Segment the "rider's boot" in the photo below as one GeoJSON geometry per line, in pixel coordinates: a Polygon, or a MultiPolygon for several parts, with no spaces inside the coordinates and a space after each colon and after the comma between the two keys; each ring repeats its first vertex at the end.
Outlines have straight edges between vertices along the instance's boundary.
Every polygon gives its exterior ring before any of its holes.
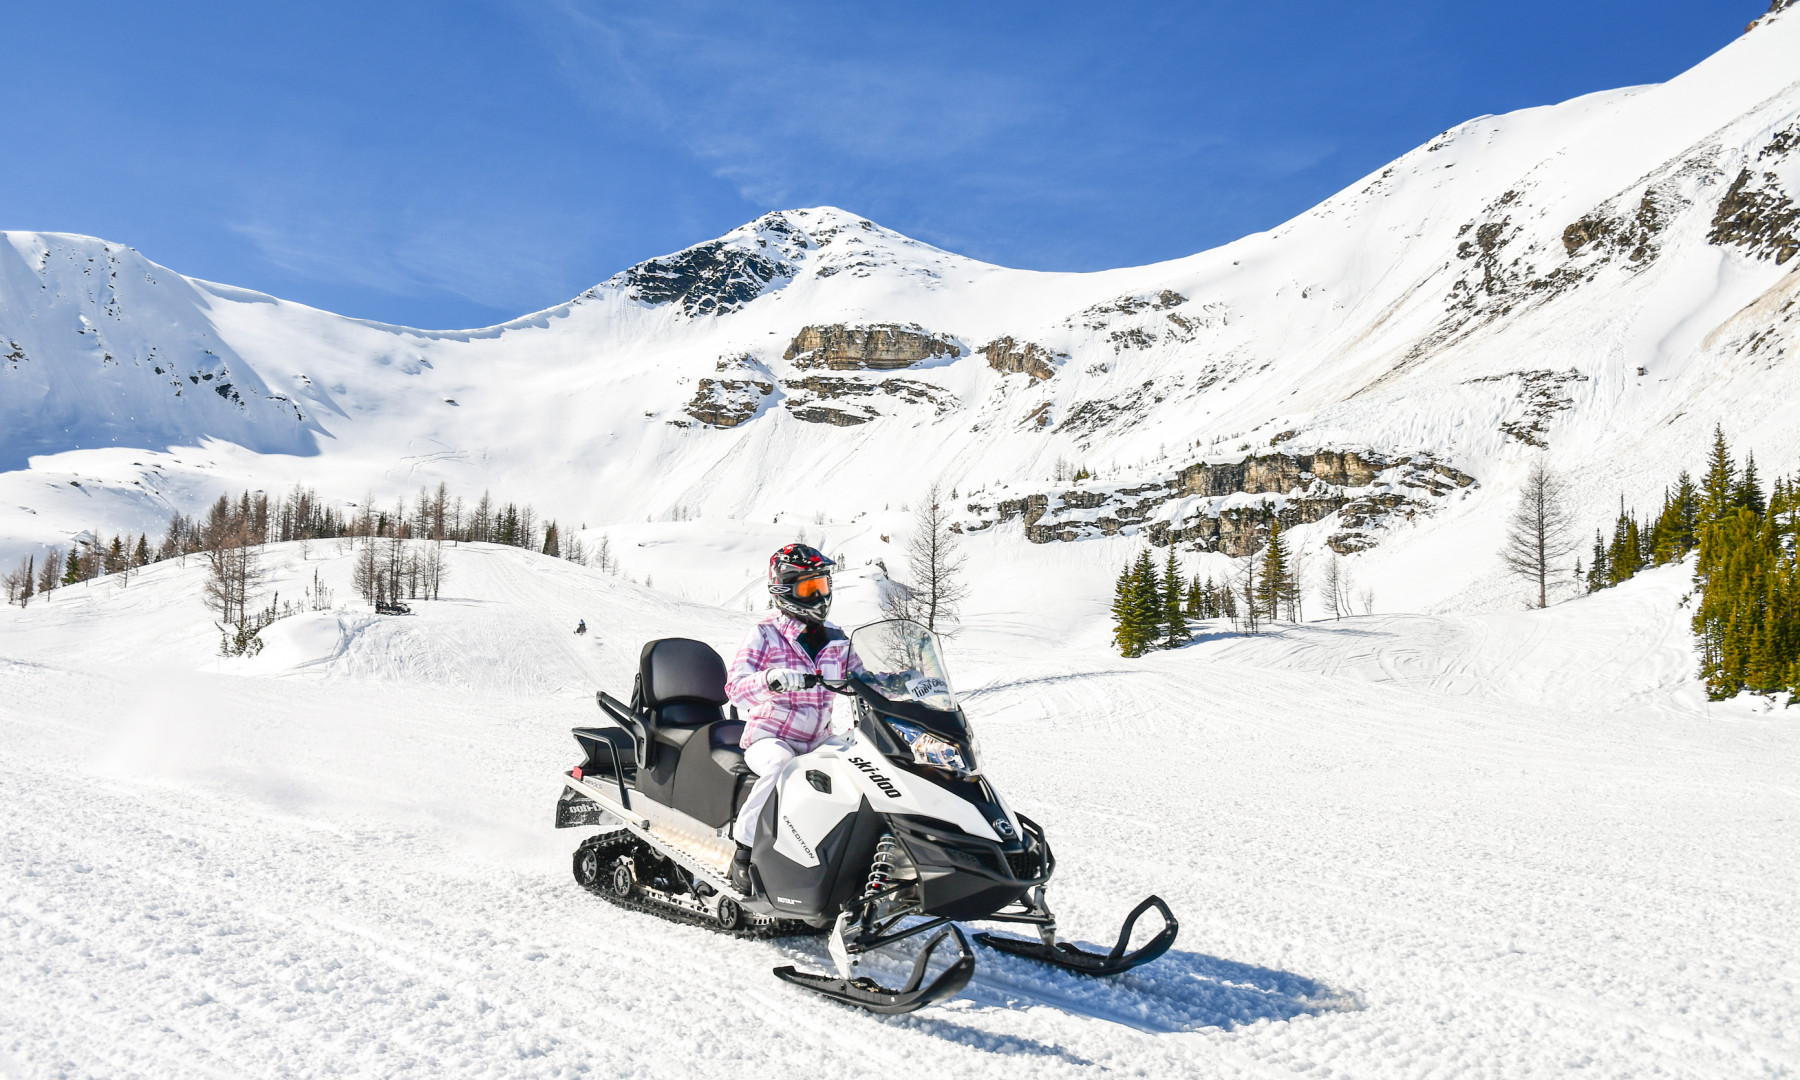
{"type": "Polygon", "coordinates": [[[750,872],[752,849],[740,843],[736,849],[729,873],[730,882],[740,893],[747,896],[750,892],[750,872]]]}

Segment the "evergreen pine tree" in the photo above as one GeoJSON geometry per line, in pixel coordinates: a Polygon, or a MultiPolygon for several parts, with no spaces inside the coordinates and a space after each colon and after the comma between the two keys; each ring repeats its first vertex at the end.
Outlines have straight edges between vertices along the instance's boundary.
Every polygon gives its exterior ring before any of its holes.
{"type": "Polygon", "coordinates": [[[1114,597],[1111,610],[1114,627],[1113,642],[1123,656],[1133,656],[1131,624],[1131,589],[1132,581],[1131,564],[1126,564],[1115,581],[1114,597]]]}
{"type": "Polygon", "coordinates": [[[147,543],[147,537],[144,533],[140,533],[133,557],[135,566],[141,567],[149,565],[152,560],[147,543]]]}
{"type": "Polygon", "coordinates": [[[1736,472],[1721,427],[1716,426],[1714,443],[1709,458],[1708,468],[1701,484],[1700,493],[1699,518],[1704,524],[1716,521],[1723,517],[1731,506],[1736,485],[1736,472]]]}
{"type": "Polygon", "coordinates": [[[1650,549],[1649,558],[1656,566],[1679,561],[1695,546],[1694,526],[1698,513],[1698,496],[1689,474],[1685,470],[1680,474],[1674,493],[1665,493],[1664,506],[1651,532],[1649,542],[1650,549]]]}
{"type": "Polygon", "coordinates": [[[1692,623],[1701,656],[1701,677],[1714,701],[1730,697],[1748,686],[1753,658],[1757,658],[1759,637],[1767,621],[1766,603],[1769,591],[1767,577],[1773,566],[1763,522],[1747,509],[1739,508],[1703,527],[1696,576],[1699,596],[1692,623]]]}
{"type": "Polygon", "coordinates": [[[1586,587],[1590,593],[1606,587],[1611,584],[1607,555],[1607,546],[1600,531],[1596,530],[1591,565],[1587,572],[1586,587]]]}
{"type": "Polygon", "coordinates": [[[560,558],[562,553],[557,526],[553,519],[546,527],[545,536],[542,553],[560,558]]]}
{"type": "Polygon", "coordinates": [[[1273,621],[1279,617],[1281,602],[1287,598],[1292,589],[1292,576],[1286,542],[1282,537],[1279,518],[1271,520],[1269,539],[1263,550],[1260,580],[1255,589],[1257,605],[1266,619],[1273,621]]]}
{"type": "Polygon", "coordinates": [[[1141,655],[1155,647],[1161,635],[1163,612],[1159,575],[1151,552],[1146,547],[1134,563],[1131,599],[1133,632],[1137,655],[1141,655]]]}
{"type": "Polygon", "coordinates": [[[1617,584],[1633,577],[1643,566],[1641,537],[1635,515],[1627,511],[1621,496],[1620,513],[1615,525],[1614,537],[1606,555],[1609,568],[1608,584],[1617,584]]]}
{"type": "Polygon", "coordinates": [[[1183,586],[1175,545],[1171,542],[1162,578],[1162,629],[1164,636],[1163,644],[1165,648],[1176,648],[1190,640],[1186,615],[1183,609],[1183,586]]]}
{"type": "Polygon", "coordinates": [[[1756,471],[1753,451],[1746,454],[1746,465],[1733,489],[1732,502],[1734,506],[1748,510],[1760,516],[1766,512],[1767,508],[1756,471]]]}
{"type": "Polygon", "coordinates": [[[1203,619],[1211,617],[1206,613],[1205,596],[1197,573],[1190,578],[1187,586],[1184,607],[1184,614],[1190,619],[1203,619]]]}

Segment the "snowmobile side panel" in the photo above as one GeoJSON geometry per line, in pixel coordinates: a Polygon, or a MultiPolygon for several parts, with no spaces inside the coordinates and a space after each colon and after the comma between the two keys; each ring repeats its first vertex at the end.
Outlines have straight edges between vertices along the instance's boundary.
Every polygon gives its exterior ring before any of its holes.
{"type": "Polygon", "coordinates": [[[632,829],[640,831],[648,829],[650,822],[618,800],[619,790],[608,781],[588,778],[576,779],[570,773],[564,774],[565,790],[574,790],[577,795],[590,801],[632,829]]]}
{"type": "Polygon", "coordinates": [[[556,810],[555,827],[559,829],[576,827],[595,826],[605,827],[614,821],[605,809],[592,799],[570,786],[565,785],[564,791],[558,801],[556,810]]]}
{"type": "Polygon", "coordinates": [[[782,855],[803,866],[817,866],[820,861],[819,849],[829,834],[848,816],[869,805],[844,773],[841,762],[829,759],[814,761],[811,754],[804,763],[786,765],[776,788],[783,794],[782,825],[773,838],[776,848],[782,855]],[[808,773],[823,778],[823,786],[808,777],[808,773]]]}
{"type": "Polygon", "coordinates": [[[1092,953],[1062,941],[1054,945],[982,932],[975,935],[977,942],[999,951],[1043,961],[1076,973],[1098,977],[1113,976],[1160,957],[1171,947],[1178,933],[1178,922],[1164,901],[1153,895],[1141,902],[1126,918],[1116,944],[1108,954],[1092,953]],[[1159,911],[1166,925],[1154,938],[1135,951],[1127,952],[1136,920],[1153,907],[1159,911]]]}
{"type": "Polygon", "coordinates": [[[890,990],[865,977],[852,980],[800,972],[791,966],[774,968],[776,977],[836,1001],[881,1014],[907,1013],[955,996],[965,988],[974,973],[975,959],[960,928],[951,926],[938,934],[920,953],[905,985],[900,990],[890,990]],[[927,986],[924,979],[931,956],[946,939],[952,939],[960,952],[958,958],[927,986]]]}
{"type": "Polygon", "coordinates": [[[673,805],[716,829],[732,821],[746,786],[744,778],[751,775],[743,762],[743,752],[737,745],[742,735],[743,723],[732,720],[719,720],[706,725],[687,738],[682,746],[673,789],[673,805]]]}
{"type": "Polygon", "coordinates": [[[809,919],[830,918],[843,904],[861,894],[875,847],[884,829],[883,820],[864,799],[838,822],[815,848],[812,864],[804,865],[785,854],[774,838],[794,828],[781,812],[782,793],[779,789],[764,806],[751,859],[764,893],[782,916],[809,919]]]}

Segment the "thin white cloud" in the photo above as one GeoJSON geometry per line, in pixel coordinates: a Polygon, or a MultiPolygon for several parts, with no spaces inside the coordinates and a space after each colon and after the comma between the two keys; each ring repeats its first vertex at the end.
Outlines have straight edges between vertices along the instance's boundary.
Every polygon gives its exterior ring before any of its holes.
{"type": "Polygon", "coordinates": [[[652,10],[561,0],[552,4],[515,5],[512,9],[534,27],[564,78],[591,107],[613,116],[654,126],[757,205],[785,205],[797,192],[820,189],[820,180],[885,168],[897,174],[940,167],[991,142],[1005,131],[1044,120],[1044,106],[1031,85],[915,48],[883,53],[883,43],[839,35],[803,9],[700,2],[659,3],[652,10]]]}

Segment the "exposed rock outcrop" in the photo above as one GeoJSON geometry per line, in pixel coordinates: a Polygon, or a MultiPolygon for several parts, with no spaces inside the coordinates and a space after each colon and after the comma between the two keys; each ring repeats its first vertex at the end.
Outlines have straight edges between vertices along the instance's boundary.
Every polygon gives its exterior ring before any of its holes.
{"type": "Polygon", "coordinates": [[[688,317],[734,312],[757,297],[774,280],[793,276],[794,270],[788,263],[717,239],[665,257],[648,260],[623,272],[624,283],[633,299],[650,304],[677,303],[688,317]]]}
{"type": "Polygon", "coordinates": [[[930,406],[939,416],[958,405],[957,397],[942,388],[912,379],[890,378],[872,382],[861,379],[819,375],[784,381],[783,385],[791,396],[786,408],[796,417],[808,422],[847,426],[865,423],[883,414],[871,402],[882,397],[889,397],[906,404],[930,406]]]}
{"type": "Polygon", "coordinates": [[[1177,543],[1238,557],[1258,551],[1273,519],[1285,528],[1324,520],[1338,513],[1338,529],[1326,542],[1340,554],[1363,550],[1376,544],[1375,532],[1394,514],[1406,519],[1431,511],[1442,497],[1475,484],[1474,478],[1422,454],[1391,459],[1372,452],[1346,450],[1252,456],[1237,462],[1193,464],[1167,480],[1132,486],[1084,488],[1003,499],[992,505],[969,504],[974,520],[963,525],[964,531],[975,531],[1020,517],[1030,542],[1045,543],[1133,531],[1159,547],[1177,543]]]}
{"type": "Polygon", "coordinates": [[[1068,359],[1067,354],[1055,352],[1031,342],[1020,342],[1009,336],[1003,336],[981,347],[978,351],[985,356],[990,367],[1004,373],[1020,373],[1028,375],[1034,381],[1048,380],[1055,375],[1057,362],[1068,359]]]}
{"type": "Polygon", "coordinates": [[[693,399],[685,406],[684,411],[698,421],[718,428],[734,428],[755,415],[765,398],[773,392],[773,384],[767,381],[743,379],[723,379],[701,378],[693,399]]]}
{"type": "Polygon", "coordinates": [[[1538,448],[1547,448],[1545,436],[1548,426],[1557,414],[1573,407],[1573,399],[1566,390],[1567,383],[1589,381],[1587,376],[1572,368],[1565,372],[1545,370],[1521,371],[1485,376],[1469,380],[1469,384],[1497,382],[1518,378],[1520,385],[1517,399],[1522,413],[1502,421],[1499,429],[1510,438],[1538,448]]]}
{"type": "Polygon", "coordinates": [[[880,370],[902,369],[935,356],[960,356],[961,348],[953,342],[935,336],[916,325],[879,324],[855,327],[838,324],[826,326],[809,326],[802,329],[783,354],[784,359],[794,361],[799,368],[822,367],[837,370],[871,369],[880,370]]]}
{"type": "Polygon", "coordinates": [[[864,405],[852,405],[845,407],[826,406],[813,402],[789,401],[787,407],[792,415],[805,422],[827,424],[841,427],[856,426],[877,418],[881,414],[864,405]]]}
{"type": "Polygon", "coordinates": [[[1686,200],[1665,190],[1651,187],[1644,191],[1634,212],[1628,215],[1617,213],[1611,204],[1607,204],[1565,228],[1563,238],[1564,250],[1571,258],[1585,249],[1604,248],[1627,257],[1631,263],[1642,264],[1654,259],[1659,252],[1658,237],[1665,229],[1670,215],[1664,211],[1664,202],[1675,201],[1678,209],[1685,209],[1686,200]]]}
{"type": "Polygon", "coordinates": [[[1781,12],[1795,5],[1799,0],[1771,0],[1769,11],[1746,26],[1745,30],[1746,34],[1755,29],[1771,16],[1781,12]]]}
{"type": "Polygon", "coordinates": [[[1718,206],[1707,239],[1717,245],[1733,244],[1744,248],[1759,258],[1772,258],[1780,266],[1800,253],[1800,210],[1783,189],[1774,172],[1755,173],[1745,167],[1738,174],[1718,206]]]}

